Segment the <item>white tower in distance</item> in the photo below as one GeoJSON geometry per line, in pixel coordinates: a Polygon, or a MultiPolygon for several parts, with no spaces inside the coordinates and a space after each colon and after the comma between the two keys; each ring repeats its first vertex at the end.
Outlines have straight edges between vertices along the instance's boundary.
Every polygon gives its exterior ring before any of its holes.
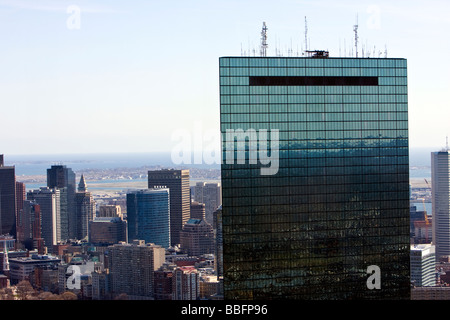
{"type": "Polygon", "coordinates": [[[442,256],[450,255],[450,156],[447,148],[437,152],[432,152],[431,162],[432,196],[432,233],[433,243],[436,247],[436,259],[442,256]]]}

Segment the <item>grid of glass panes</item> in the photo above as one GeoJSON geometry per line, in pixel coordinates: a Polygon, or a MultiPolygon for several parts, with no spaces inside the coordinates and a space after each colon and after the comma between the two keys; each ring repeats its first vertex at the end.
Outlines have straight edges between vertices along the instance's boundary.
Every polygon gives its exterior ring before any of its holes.
{"type": "Polygon", "coordinates": [[[278,129],[280,141],[280,168],[275,176],[260,176],[260,166],[248,164],[222,164],[224,265],[226,298],[369,298],[406,298],[409,294],[409,200],[406,60],[402,59],[306,58],[290,58],[226,57],[220,59],[221,129],[224,138],[227,129],[278,129]],[[370,76],[378,77],[378,86],[249,86],[249,76],[338,76],[347,77],[370,76]],[[368,290],[366,268],[374,263],[382,270],[384,291],[368,290]]]}

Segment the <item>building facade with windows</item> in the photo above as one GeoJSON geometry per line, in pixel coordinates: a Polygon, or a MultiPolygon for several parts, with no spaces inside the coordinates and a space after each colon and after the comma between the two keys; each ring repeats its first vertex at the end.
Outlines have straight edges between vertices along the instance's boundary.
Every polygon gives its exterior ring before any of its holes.
{"type": "Polygon", "coordinates": [[[182,230],[183,226],[190,218],[190,207],[191,199],[190,201],[189,171],[188,169],[182,170],[166,169],[168,170],[154,170],[148,171],[148,189],[157,188],[165,188],[169,189],[170,195],[170,240],[172,246],[180,244],[180,231],[182,230]]]}
{"type": "Polygon", "coordinates": [[[60,228],[61,240],[76,239],[77,237],[77,222],[75,201],[76,187],[76,176],[72,169],[67,167],[64,165],[52,165],[51,168],[47,169],[47,187],[51,189],[60,189],[60,228]]]}
{"type": "Polygon", "coordinates": [[[27,192],[27,200],[33,201],[40,206],[40,221],[36,221],[36,226],[41,226],[40,235],[36,230],[38,237],[43,241],[43,245],[48,248],[48,252],[52,252],[53,248],[61,239],[61,227],[60,202],[61,198],[60,189],[50,189],[47,187],[42,187],[37,190],[31,190],[27,192]]]}
{"type": "Polygon", "coordinates": [[[132,191],[127,194],[127,213],[128,235],[128,241],[137,240],[144,240],[148,243],[153,243],[166,248],[170,247],[171,238],[170,219],[171,215],[170,206],[170,198],[169,189],[162,188],[160,189],[148,189],[132,191]]]}
{"type": "Polygon", "coordinates": [[[220,62],[220,109],[221,123],[223,162],[221,167],[223,240],[224,299],[410,299],[409,193],[407,87],[407,64],[405,59],[377,58],[255,57],[221,57],[220,62]],[[369,289],[367,269],[373,264],[380,268],[382,290],[369,289]],[[262,174],[270,165],[274,170],[262,174]]]}
{"type": "Polygon", "coordinates": [[[413,285],[417,287],[426,286],[434,286],[437,284],[436,277],[436,267],[435,246],[431,244],[419,244],[417,245],[411,245],[411,253],[410,257],[411,263],[411,281],[413,285]]]}
{"type": "Polygon", "coordinates": [[[15,237],[16,235],[16,185],[15,166],[4,166],[4,158],[3,154],[0,154],[0,235],[9,234],[15,237]]]}
{"type": "Polygon", "coordinates": [[[432,206],[432,240],[436,247],[436,258],[438,259],[442,256],[450,255],[450,153],[446,150],[431,153],[432,206]]]}

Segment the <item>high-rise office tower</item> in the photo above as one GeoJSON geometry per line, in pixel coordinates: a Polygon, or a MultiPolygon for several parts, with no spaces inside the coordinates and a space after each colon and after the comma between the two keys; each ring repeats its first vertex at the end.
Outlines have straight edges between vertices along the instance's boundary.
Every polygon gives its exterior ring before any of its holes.
{"type": "Polygon", "coordinates": [[[75,203],[76,184],[75,175],[71,168],[67,168],[65,165],[52,165],[50,169],[47,169],[47,187],[51,189],[58,188],[60,191],[60,202],[61,210],[60,208],[61,223],[60,221],[61,229],[61,240],[74,239],[77,237],[77,227],[75,203]]]}
{"type": "Polygon", "coordinates": [[[76,228],[77,239],[83,239],[88,236],[89,221],[91,221],[95,215],[95,202],[92,195],[88,190],[86,182],[83,175],[82,175],[79,182],[78,191],[75,195],[76,228]]]}
{"type": "Polygon", "coordinates": [[[17,244],[19,248],[24,248],[30,251],[36,249],[40,255],[44,253],[44,239],[42,238],[41,217],[40,205],[36,201],[24,200],[22,208],[19,212],[16,220],[17,226],[17,244]]]}
{"type": "Polygon", "coordinates": [[[432,201],[432,235],[433,243],[436,248],[436,259],[445,255],[450,255],[450,154],[448,150],[444,150],[439,152],[433,152],[431,159],[432,201]]]}
{"type": "Polygon", "coordinates": [[[16,181],[16,214],[18,214],[23,207],[23,203],[26,199],[26,187],[24,183],[16,181]]]}
{"type": "Polygon", "coordinates": [[[32,190],[27,192],[27,200],[33,201],[40,205],[40,212],[41,236],[44,240],[44,244],[47,248],[49,252],[52,252],[53,246],[57,244],[57,242],[61,240],[60,215],[60,189],[51,189],[47,187],[42,187],[37,190],[32,190]]]}
{"type": "MultiPolygon", "coordinates": [[[[42,236],[42,220],[41,209],[40,205],[34,202],[29,203],[31,214],[32,230],[33,248],[37,250],[38,254],[44,254],[45,250],[45,245],[44,240],[42,236]]],[[[24,200],[24,207],[26,203],[24,200]]]]}
{"type": "Polygon", "coordinates": [[[223,137],[222,195],[224,299],[410,299],[409,190],[407,100],[407,68],[405,59],[385,58],[332,58],[322,52],[317,52],[309,57],[220,57],[221,132],[223,137]],[[376,279],[380,279],[380,290],[376,279]]]}
{"type": "Polygon", "coordinates": [[[220,183],[208,182],[197,182],[194,188],[194,197],[195,201],[205,204],[205,218],[208,223],[213,224],[213,214],[216,209],[221,205],[222,199],[221,191],[221,187],[220,183]]]}
{"type": "Polygon", "coordinates": [[[128,192],[126,197],[127,207],[128,238],[130,243],[133,240],[143,240],[148,243],[153,243],[166,248],[170,247],[171,228],[170,223],[170,218],[171,214],[170,207],[170,196],[169,189],[161,188],[157,189],[147,189],[128,192]]]}
{"type": "Polygon", "coordinates": [[[35,220],[35,216],[40,219],[40,206],[36,202],[28,200],[24,200],[22,206],[22,207],[18,213],[16,221],[17,231],[17,237],[18,247],[25,248],[29,250],[33,250],[33,239],[35,220]]]}
{"type": "Polygon", "coordinates": [[[136,240],[129,244],[118,244],[108,247],[108,260],[110,280],[110,287],[113,295],[117,295],[125,293],[131,299],[154,298],[154,272],[162,266],[165,260],[165,249],[154,244],[148,244],[141,240],[136,240]]]}
{"type": "Polygon", "coordinates": [[[435,286],[437,282],[436,279],[436,268],[435,246],[431,244],[420,244],[418,245],[411,245],[411,252],[410,256],[411,266],[411,283],[415,286],[435,286]]]}
{"type": "Polygon", "coordinates": [[[4,156],[0,154],[0,235],[4,235],[9,234],[14,237],[16,236],[16,187],[15,166],[4,166],[4,156]]]}
{"type": "Polygon", "coordinates": [[[148,188],[159,188],[161,187],[170,189],[170,229],[171,245],[173,246],[180,243],[180,236],[179,234],[183,226],[190,218],[190,198],[189,175],[189,170],[174,170],[170,169],[168,170],[162,170],[148,171],[148,188]]]}

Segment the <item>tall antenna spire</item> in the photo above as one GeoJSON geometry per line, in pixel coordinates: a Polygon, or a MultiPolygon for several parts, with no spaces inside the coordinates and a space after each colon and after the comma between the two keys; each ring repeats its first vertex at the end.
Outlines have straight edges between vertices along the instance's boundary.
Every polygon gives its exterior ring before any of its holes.
{"type": "Polygon", "coordinates": [[[305,15],[305,52],[309,51],[308,50],[308,41],[307,34],[308,30],[307,25],[307,19],[305,15]]]}
{"type": "Polygon", "coordinates": [[[357,34],[358,30],[358,16],[357,14],[356,20],[356,24],[354,25],[353,30],[355,34],[355,45],[356,57],[358,57],[358,32],[357,34]]]}
{"type": "Polygon", "coordinates": [[[260,53],[262,57],[266,57],[268,44],[267,43],[267,31],[268,29],[265,22],[263,22],[263,25],[261,33],[261,44],[260,53]]]}

